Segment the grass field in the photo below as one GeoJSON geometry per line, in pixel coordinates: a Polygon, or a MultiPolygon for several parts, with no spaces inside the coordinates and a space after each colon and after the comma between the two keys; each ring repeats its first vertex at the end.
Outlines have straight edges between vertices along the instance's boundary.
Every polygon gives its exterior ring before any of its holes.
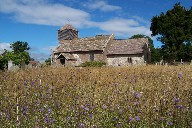
{"type": "Polygon", "coordinates": [[[0,72],[0,127],[33,127],[37,128],[50,127],[57,127],[66,128],[70,127],[85,128],[109,128],[118,127],[133,128],[137,127],[146,128],[150,127],[155,128],[164,127],[187,128],[192,127],[192,66],[131,66],[129,67],[118,67],[114,68],[110,67],[96,68],[45,68],[13,72],[0,72]]]}

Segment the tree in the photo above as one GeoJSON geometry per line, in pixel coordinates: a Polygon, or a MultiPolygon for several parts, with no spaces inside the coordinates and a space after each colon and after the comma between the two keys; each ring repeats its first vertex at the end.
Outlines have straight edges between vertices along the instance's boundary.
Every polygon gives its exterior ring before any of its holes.
{"type": "Polygon", "coordinates": [[[171,10],[168,10],[164,15],[163,11],[160,15],[161,16],[154,16],[151,20],[151,25],[150,29],[152,32],[152,36],[159,36],[157,39],[163,43],[162,49],[166,54],[167,55],[163,57],[168,61],[172,61],[171,62],[176,59],[182,44],[192,39],[192,19],[191,21],[192,13],[192,8],[189,10],[185,9],[185,7],[181,6],[180,3],[177,3],[173,6],[175,7],[171,10]]]}
{"type": "Polygon", "coordinates": [[[51,65],[51,58],[49,58],[45,60],[46,65],[51,65]]]}
{"type": "Polygon", "coordinates": [[[137,35],[133,35],[133,36],[129,38],[131,39],[144,38],[148,38],[150,46],[151,54],[151,60],[152,64],[153,62],[157,62],[160,61],[160,56],[161,58],[160,54],[160,50],[155,48],[154,47],[153,40],[148,36],[142,34],[138,34],[137,35]]]}
{"type": "Polygon", "coordinates": [[[24,52],[30,49],[30,48],[27,42],[17,41],[18,42],[13,42],[10,47],[11,49],[12,47],[13,52],[16,53],[24,52]]]}
{"type": "Polygon", "coordinates": [[[6,69],[5,68],[7,65],[7,61],[4,57],[0,55],[0,70],[6,69]]]}
{"type": "Polygon", "coordinates": [[[188,41],[188,42],[182,44],[180,48],[180,51],[178,53],[178,60],[182,60],[181,59],[184,61],[188,61],[188,62],[192,60],[192,42],[188,41]]]}

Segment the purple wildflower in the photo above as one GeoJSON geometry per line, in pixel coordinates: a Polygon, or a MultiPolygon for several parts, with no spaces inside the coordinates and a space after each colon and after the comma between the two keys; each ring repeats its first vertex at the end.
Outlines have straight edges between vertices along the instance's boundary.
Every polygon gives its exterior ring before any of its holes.
{"type": "Polygon", "coordinates": [[[27,107],[26,109],[25,105],[23,108],[22,106],[22,112],[25,117],[26,115],[27,107]]]}
{"type": "Polygon", "coordinates": [[[167,114],[170,116],[172,116],[172,113],[170,112],[167,114]]]}
{"type": "Polygon", "coordinates": [[[51,113],[53,111],[50,109],[48,109],[48,113],[51,113]]]}
{"type": "Polygon", "coordinates": [[[182,73],[179,73],[178,76],[179,80],[182,76],[182,73]]]}
{"type": "Polygon", "coordinates": [[[185,108],[181,105],[176,105],[176,108],[181,109],[185,108]]]}
{"type": "Polygon", "coordinates": [[[140,97],[140,95],[139,94],[135,92],[134,94],[135,98],[139,99],[140,97]]]}
{"type": "Polygon", "coordinates": [[[70,117],[66,117],[66,118],[67,123],[70,119],[70,117]]]}
{"type": "Polygon", "coordinates": [[[133,79],[132,78],[131,83],[134,83],[135,81],[135,79],[133,79]]]}
{"type": "Polygon", "coordinates": [[[114,121],[117,120],[117,117],[114,117],[113,119],[114,121]]]}
{"type": "Polygon", "coordinates": [[[134,105],[139,105],[139,102],[134,102],[134,105]]]}
{"type": "Polygon", "coordinates": [[[173,124],[170,120],[168,123],[169,126],[173,125],[173,124]]]}
{"type": "Polygon", "coordinates": [[[47,123],[47,125],[50,121],[49,116],[48,118],[48,114],[45,114],[45,118],[44,119],[45,123],[47,123]]]}
{"type": "Polygon", "coordinates": [[[88,107],[84,107],[84,110],[89,111],[89,108],[88,107]]]}
{"type": "Polygon", "coordinates": [[[179,99],[175,97],[174,98],[174,102],[177,103],[179,102],[179,99]]]}
{"type": "Polygon", "coordinates": [[[24,86],[27,86],[27,81],[24,81],[24,86]]]}
{"type": "Polygon", "coordinates": [[[44,108],[41,108],[40,111],[42,114],[44,112],[44,108]]]}
{"type": "Polygon", "coordinates": [[[96,107],[92,106],[90,107],[93,109],[96,107]]]}
{"type": "Polygon", "coordinates": [[[84,128],[86,126],[82,123],[81,123],[77,126],[80,128],[84,128]]]}
{"type": "Polygon", "coordinates": [[[163,121],[164,121],[164,117],[161,117],[160,120],[163,121]]]}
{"type": "Polygon", "coordinates": [[[136,116],[135,119],[136,121],[140,121],[140,117],[138,116],[136,116]]]}
{"type": "Polygon", "coordinates": [[[90,112],[89,117],[92,118],[93,116],[92,112],[91,114],[90,112]]]}
{"type": "Polygon", "coordinates": [[[32,80],[31,85],[34,85],[35,82],[33,81],[32,80]]]}
{"type": "Polygon", "coordinates": [[[105,105],[103,105],[103,109],[107,109],[107,106],[105,105]]]}
{"type": "Polygon", "coordinates": [[[122,127],[122,123],[119,122],[117,125],[117,127],[122,127]]]}
{"type": "Polygon", "coordinates": [[[0,118],[3,114],[2,111],[1,113],[0,111],[0,118]]]}
{"type": "Polygon", "coordinates": [[[120,108],[119,113],[122,114],[123,110],[121,109],[120,108]]]}
{"type": "Polygon", "coordinates": [[[129,117],[129,122],[135,121],[134,120],[134,118],[130,117],[129,117]]]}

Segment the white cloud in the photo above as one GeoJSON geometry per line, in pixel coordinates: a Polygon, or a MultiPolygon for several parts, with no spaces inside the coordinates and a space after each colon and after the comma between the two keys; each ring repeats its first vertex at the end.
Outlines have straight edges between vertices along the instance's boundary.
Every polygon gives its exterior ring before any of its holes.
{"type": "Polygon", "coordinates": [[[109,33],[113,33],[120,36],[124,36],[126,37],[131,36],[137,34],[144,34],[150,36],[151,32],[146,26],[139,25],[141,24],[141,23],[133,19],[132,19],[115,18],[104,22],[93,22],[89,24],[91,24],[100,28],[100,29],[109,33]]]}
{"type": "Polygon", "coordinates": [[[123,9],[119,6],[109,5],[107,2],[103,1],[97,1],[99,0],[92,2],[94,1],[91,1],[87,2],[89,3],[84,4],[84,6],[90,9],[96,10],[96,9],[106,12],[119,10],[123,9]]]}
{"type": "Polygon", "coordinates": [[[0,43],[0,50],[4,50],[5,49],[9,51],[11,50],[10,45],[10,43],[0,43]]]}
{"type": "Polygon", "coordinates": [[[132,18],[140,22],[144,23],[149,26],[150,26],[150,21],[144,19],[144,18],[137,16],[133,16],[132,18]]]}
{"type": "Polygon", "coordinates": [[[72,24],[78,27],[84,24],[84,22],[88,20],[90,16],[89,13],[86,12],[78,9],[71,8],[61,4],[52,3],[52,4],[47,2],[49,1],[45,0],[34,0],[36,1],[28,0],[8,0],[4,1],[0,1],[0,12],[9,13],[13,14],[15,20],[25,23],[40,24],[47,25],[51,25],[60,26],[68,22],[69,19],[71,23],[72,24]]]}
{"type": "MultiPolygon", "coordinates": [[[[88,13],[79,9],[68,7],[62,4],[56,3],[50,3],[49,0],[6,0],[2,1],[2,0],[0,2],[0,12],[11,14],[12,17],[13,15],[14,20],[16,20],[23,23],[38,24],[44,25],[61,26],[69,22],[68,20],[70,20],[70,24],[71,24],[78,28],[89,27],[95,27],[108,33],[113,33],[117,35],[124,36],[131,36],[134,34],[141,34],[150,35],[151,33],[149,29],[148,22],[144,19],[140,17],[136,16],[132,17],[131,19],[121,18],[115,18],[101,22],[99,22],[91,21],[91,14],[88,13]]],[[[89,8],[97,9],[101,9],[103,11],[112,11],[121,9],[121,7],[117,6],[110,5],[106,2],[102,1],[94,1],[87,4],[89,8]]]]}

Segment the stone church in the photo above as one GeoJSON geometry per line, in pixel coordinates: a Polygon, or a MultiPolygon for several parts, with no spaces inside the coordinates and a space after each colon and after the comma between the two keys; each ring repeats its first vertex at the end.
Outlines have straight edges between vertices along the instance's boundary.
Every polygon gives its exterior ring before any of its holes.
{"type": "Polygon", "coordinates": [[[105,62],[109,66],[119,66],[138,65],[142,65],[150,62],[151,58],[151,54],[150,49],[149,42],[147,38],[131,39],[115,39],[115,38],[114,34],[108,35],[97,35],[93,37],[81,38],[78,37],[78,32],[72,25],[68,24],[64,25],[66,26],[61,27],[61,28],[58,32],[58,36],[59,44],[53,52],[52,55],[52,64],[57,66],[61,65],[66,66],[77,66],[81,64],[82,63],[89,61],[101,61],[105,62]]]}

